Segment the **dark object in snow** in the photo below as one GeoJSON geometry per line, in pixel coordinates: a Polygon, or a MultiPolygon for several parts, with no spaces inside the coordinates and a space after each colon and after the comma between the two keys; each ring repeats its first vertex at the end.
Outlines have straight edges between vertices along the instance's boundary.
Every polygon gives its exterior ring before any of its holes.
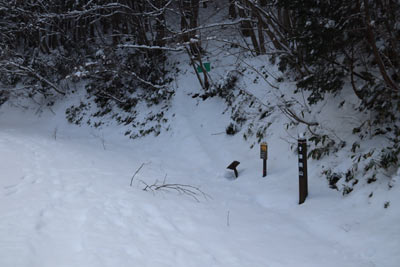
{"type": "Polygon", "coordinates": [[[201,96],[202,100],[204,101],[209,97],[211,96],[208,94],[204,94],[202,95],[201,96]]]}
{"type": "Polygon", "coordinates": [[[386,209],[390,206],[390,202],[388,201],[384,203],[384,208],[386,209]]]}
{"type": "Polygon", "coordinates": [[[227,135],[235,135],[240,130],[239,127],[231,122],[227,127],[225,131],[227,135]]]}
{"type": "Polygon", "coordinates": [[[197,93],[193,95],[192,98],[196,98],[198,97],[202,98],[202,99],[204,102],[207,98],[215,96],[215,94],[213,93],[206,93],[201,95],[197,93]]]}
{"type": "Polygon", "coordinates": [[[299,204],[300,204],[304,203],[306,198],[308,195],[308,180],[307,159],[307,146],[306,139],[302,138],[301,137],[298,141],[298,146],[299,166],[299,204]]]}
{"type": "Polygon", "coordinates": [[[263,161],[263,173],[262,177],[266,177],[267,173],[267,164],[268,150],[268,146],[266,142],[264,142],[260,144],[260,157],[263,161]]]}
{"type": "Polygon", "coordinates": [[[233,161],[227,168],[228,169],[230,169],[234,171],[236,178],[238,177],[238,172],[236,168],[236,167],[241,163],[237,161],[233,161]]]}

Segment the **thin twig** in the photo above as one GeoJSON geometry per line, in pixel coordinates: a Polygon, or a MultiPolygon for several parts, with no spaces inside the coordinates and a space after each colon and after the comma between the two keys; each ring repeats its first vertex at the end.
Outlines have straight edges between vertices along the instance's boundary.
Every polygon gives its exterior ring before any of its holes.
{"type": "Polygon", "coordinates": [[[225,132],[220,132],[216,133],[212,133],[211,135],[218,135],[225,134],[225,132]]]}
{"type": "Polygon", "coordinates": [[[133,180],[135,176],[142,168],[145,164],[146,163],[142,163],[141,165],[136,171],[133,175],[131,179],[130,186],[132,186],[133,182],[133,180]]]}
{"type": "Polygon", "coordinates": [[[53,136],[54,140],[57,140],[57,133],[58,129],[56,126],[53,132],[53,136]]]}
{"type": "Polygon", "coordinates": [[[102,144],[104,150],[106,150],[105,141],[104,137],[104,133],[103,132],[101,137],[100,137],[102,144]]]}

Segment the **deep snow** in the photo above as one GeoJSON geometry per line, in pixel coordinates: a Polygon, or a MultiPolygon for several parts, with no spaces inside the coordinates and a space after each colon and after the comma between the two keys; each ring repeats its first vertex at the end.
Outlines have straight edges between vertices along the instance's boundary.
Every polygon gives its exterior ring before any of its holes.
{"type": "Polygon", "coordinates": [[[298,205],[298,188],[297,159],[287,143],[279,137],[285,133],[281,126],[273,128],[267,139],[269,145],[268,176],[262,179],[262,163],[257,145],[252,149],[241,137],[221,135],[229,121],[228,115],[224,114],[224,102],[216,98],[200,101],[189,96],[197,90],[192,76],[186,75],[178,81],[179,86],[170,112],[173,119],[171,131],[165,131],[158,137],[147,137],[132,141],[122,137],[123,128],[110,127],[99,130],[68,125],[63,118],[62,105],[57,113],[45,112],[39,117],[5,105],[0,109],[0,266],[36,266],[40,267],[69,266],[81,267],[102,266],[232,266],[360,266],[395,267],[400,265],[399,187],[395,185],[390,191],[382,184],[374,184],[374,195],[370,198],[371,187],[364,187],[346,198],[329,188],[319,169],[310,164],[309,181],[309,197],[303,205],[298,205]],[[172,192],[145,192],[143,181],[148,184],[164,180],[198,187],[210,197],[197,196],[198,200],[172,192]],[[233,160],[240,160],[238,180],[225,168],[233,160]],[[133,187],[129,186],[132,175],[142,163],[146,164],[134,178],[133,187]],[[391,205],[385,209],[383,204],[388,201],[391,205]]]}

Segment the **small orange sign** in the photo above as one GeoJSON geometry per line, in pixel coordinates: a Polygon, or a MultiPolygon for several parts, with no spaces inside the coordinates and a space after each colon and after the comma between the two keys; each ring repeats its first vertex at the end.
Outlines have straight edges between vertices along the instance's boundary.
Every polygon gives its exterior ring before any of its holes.
{"type": "Polygon", "coordinates": [[[261,151],[266,152],[267,150],[267,144],[265,143],[261,143],[261,151]]]}
{"type": "Polygon", "coordinates": [[[260,158],[263,159],[267,159],[268,153],[268,146],[266,142],[264,142],[260,144],[260,158]]]}

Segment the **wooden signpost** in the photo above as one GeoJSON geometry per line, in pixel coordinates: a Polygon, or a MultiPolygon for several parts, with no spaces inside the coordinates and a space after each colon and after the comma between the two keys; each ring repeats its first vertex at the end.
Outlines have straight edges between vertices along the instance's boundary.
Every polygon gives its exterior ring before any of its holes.
{"type": "Polygon", "coordinates": [[[263,176],[261,177],[265,177],[267,174],[267,166],[268,150],[268,146],[266,142],[262,142],[260,145],[260,157],[263,161],[263,176]]]}
{"type": "Polygon", "coordinates": [[[308,180],[307,159],[307,146],[306,139],[302,137],[301,136],[298,140],[298,152],[299,180],[299,204],[305,203],[304,202],[308,195],[308,180]]]}

